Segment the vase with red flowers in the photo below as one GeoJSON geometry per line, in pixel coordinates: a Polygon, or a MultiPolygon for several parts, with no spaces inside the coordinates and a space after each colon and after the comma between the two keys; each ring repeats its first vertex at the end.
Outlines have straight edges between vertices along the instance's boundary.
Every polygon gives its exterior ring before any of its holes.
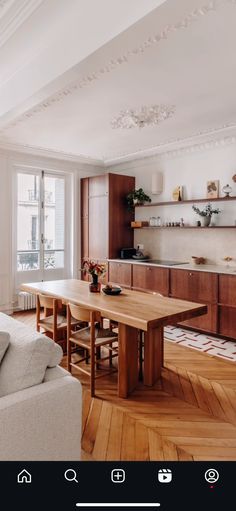
{"type": "Polygon", "coordinates": [[[101,288],[101,284],[98,279],[99,277],[103,276],[106,272],[106,266],[103,264],[95,263],[94,261],[90,260],[85,260],[83,263],[82,267],[82,271],[92,276],[92,282],[89,284],[89,288],[90,292],[94,292],[95,293],[100,292],[101,288]]]}

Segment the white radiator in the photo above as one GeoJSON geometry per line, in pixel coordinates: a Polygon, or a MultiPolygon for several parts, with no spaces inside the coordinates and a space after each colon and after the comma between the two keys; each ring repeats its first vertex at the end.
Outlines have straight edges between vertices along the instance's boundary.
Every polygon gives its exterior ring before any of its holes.
{"type": "Polygon", "coordinates": [[[36,308],[36,295],[27,292],[21,291],[23,292],[19,292],[18,302],[19,304],[19,308],[22,310],[28,310],[36,308]]]}

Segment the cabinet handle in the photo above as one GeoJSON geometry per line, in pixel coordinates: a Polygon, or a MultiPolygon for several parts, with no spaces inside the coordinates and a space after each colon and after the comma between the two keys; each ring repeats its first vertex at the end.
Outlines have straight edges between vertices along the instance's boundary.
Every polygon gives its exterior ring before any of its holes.
{"type": "Polygon", "coordinates": [[[148,269],[146,270],[151,271],[151,268],[149,267],[146,268],[148,269]]]}
{"type": "Polygon", "coordinates": [[[192,276],[193,274],[194,273],[189,273],[189,276],[192,276]]]}

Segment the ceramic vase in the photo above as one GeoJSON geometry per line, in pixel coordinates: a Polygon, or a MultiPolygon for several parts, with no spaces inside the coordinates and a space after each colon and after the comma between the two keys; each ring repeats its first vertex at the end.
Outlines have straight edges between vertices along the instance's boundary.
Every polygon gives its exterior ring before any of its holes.
{"type": "Polygon", "coordinates": [[[210,224],[211,220],[211,216],[205,216],[201,217],[201,225],[204,227],[208,227],[210,224]]]}

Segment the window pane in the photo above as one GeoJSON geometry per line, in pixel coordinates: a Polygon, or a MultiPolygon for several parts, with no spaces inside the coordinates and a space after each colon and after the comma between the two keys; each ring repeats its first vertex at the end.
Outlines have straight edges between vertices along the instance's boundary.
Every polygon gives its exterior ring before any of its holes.
{"type": "Polygon", "coordinates": [[[30,270],[39,268],[39,253],[33,251],[38,251],[40,247],[39,246],[39,177],[31,174],[19,173],[17,181],[17,267],[18,271],[30,270]]]}
{"type": "Polygon", "coordinates": [[[45,212],[44,227],[45,249],[48,250],[52,249],[59,250],[64,250],[64,178],[45,177],[44,182],[44,196],[45,212]]]}
{"type": "Polygon", "coordinates": [[[44,268],[46,269],[63,268],[64,266],[64,251],[45,251],[44,254],[44,268]]]}
{"type": "Polygon", "coordinates": [[[18,251],[17,254],[17,270],[20,271],[26,271],[39,269],[39,252],[33,251],[35,252],[18,251]]]}
{"type": "Polygon", "coordinates": [[[64,193],[65,183],[64,178],[57,177],[45,176],[44,181],[44,204],[45,208],[44,223],[44,247],[45,251],[44,260],[44,269],[56,268],[60,268],[64,267],[64,222],[65,216],[64,212],[65,208],[64,202],[65,198],[64,193]]]}

